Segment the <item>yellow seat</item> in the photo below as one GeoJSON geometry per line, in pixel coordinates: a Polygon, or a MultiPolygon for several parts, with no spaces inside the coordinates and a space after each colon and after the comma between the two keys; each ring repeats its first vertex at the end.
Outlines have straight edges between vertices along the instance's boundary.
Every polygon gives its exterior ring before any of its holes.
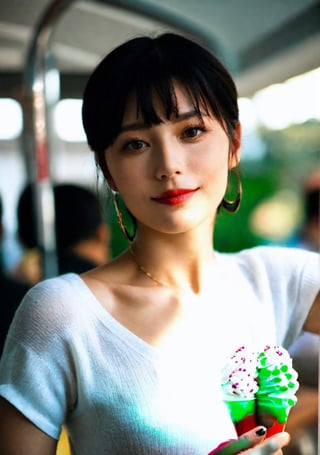
{"type": "Polygon", "coordinates": [[[57,448],[56,455],[71,455],[70,447],[67,433],[65,429],[63,427],[58,443],[57,448]]]}

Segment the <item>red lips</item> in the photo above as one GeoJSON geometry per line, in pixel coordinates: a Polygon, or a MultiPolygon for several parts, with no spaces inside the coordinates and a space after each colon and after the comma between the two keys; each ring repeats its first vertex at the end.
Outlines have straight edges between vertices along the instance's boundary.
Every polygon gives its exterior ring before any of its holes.
{"type": "Polygon", "coordinates": [[[159,203],[169,205],[173,205],[171,206],[182,204],[188,199],[193,196],[193,194],[198,190],[196,189],[173,189],[175,190],[170,190],[163,193],[151,199],[159,203]]]}

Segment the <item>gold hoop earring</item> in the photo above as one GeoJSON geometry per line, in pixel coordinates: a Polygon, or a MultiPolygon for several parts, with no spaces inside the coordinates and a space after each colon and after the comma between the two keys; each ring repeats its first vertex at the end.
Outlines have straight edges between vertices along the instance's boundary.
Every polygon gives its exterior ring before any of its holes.
{"type": "Polygon", "coordinates": [[[242,196],[242,186],[239,174],[235,169],[231,169],[230,173],[231,172],[236,176],[238,189],[237,190],[237,194],[236,198],[232,200],[228,200],[224,198],[223,199],[221,203],[222,207],[228,212],[233,214],[237,212],[239,210],[242,196]]]}
{"type": "Polygon", "coordinates": [[[124,236],[131,244],[134,239],[136,234],[136,221],[129,211],[128,212],[133,220],[134,230],[133,234],[130,234],[125,225],[123,219],[122,214],[120,210],[118,198],[118,193],[114,191],[113,192],[113,200],[116,214],[119,225],[124,236]]]}

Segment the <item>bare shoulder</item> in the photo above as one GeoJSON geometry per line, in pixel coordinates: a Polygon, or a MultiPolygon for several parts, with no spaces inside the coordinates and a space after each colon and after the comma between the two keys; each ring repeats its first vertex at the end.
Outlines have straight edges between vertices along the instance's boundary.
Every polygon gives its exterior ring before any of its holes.
{"type": "Polygon", "coordinates": [[[124,254],[102,266],[81,274],[81,278],[90,290],[104,307],[112,313],[114,312],[116,307],[124,301],[127,301],[129,297],[134,295],[138,291],[138,287],[135,286],[136,280],[136,271],[127,255],[124,252],[124,254]]]}
{"type": "Polygon", "coordinates": [[[87,286],[97,299],[97,300],[105,305],[113,300],[114,296],[114,289],[117,279],[115,282],[115,272],[113,272],[113,267],[109,264],[107,264],[88,271],[80,275],[81,278],[87,286]]]}

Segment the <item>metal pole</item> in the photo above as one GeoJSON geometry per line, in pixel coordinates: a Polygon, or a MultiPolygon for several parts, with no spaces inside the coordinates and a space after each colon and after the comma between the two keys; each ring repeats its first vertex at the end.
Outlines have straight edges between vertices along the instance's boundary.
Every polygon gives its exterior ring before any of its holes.
{"type": "Polygon", "coordinates": [[[53,57],[50,52],[50,40],[55,23],[62,14],[73,1],[67,0],[56,0],[51,3],[40,19],[34,31],[30,44],[26,60],[24,78],[24,124],[23,145],[26,161],[28,175],[34,191],[34,201],[37,215],[36,222],[38,243],[43,253],[43,262],[44,278],[55,276],[58,272],[55,235],[55,215],[53,191],[50,174],[50,140],[48,139],[50,126],[49,117],[52,106],[52,100],[58,100],[60,96],[59,84],[52,84],[52,78],[48,78],[49,72],[54,70],[53,57]]]}

